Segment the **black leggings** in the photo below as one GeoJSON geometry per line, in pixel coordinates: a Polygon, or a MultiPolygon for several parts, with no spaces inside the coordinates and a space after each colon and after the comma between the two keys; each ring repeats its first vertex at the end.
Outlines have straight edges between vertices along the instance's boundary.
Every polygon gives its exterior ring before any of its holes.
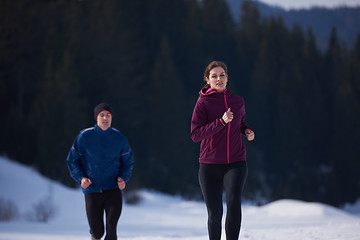
{"type": "Polygon", "coordinates": [[[94,238],[99,239],[104,235],[104,227],[103,216],[105,210],[106,216],[106,235],[105,240],[117,240],[117,224],[121,214],[122,208],[122,192],[118,189],[114,189],[112,190],[106,190],[102,193],[98,193],[86,194],[85,197],[86,211],[89,224],[90,228],[90,232],[94,238]]]}
{"type": "Polygon", "coordinates": [[[200,164],[199,173],[199,181],[208,212],[208,231],[210,240],[221,240],[221,223],[223,211],[223,205],[222,198],[223,190],[225,187],[227,211],[225,225],[226,240],[237,240],[239,236],[242,218],[241,207],[241,197],[247,175],[247,165],[245,160],[241,162],[239,162],[228,164],[200,164]]]}

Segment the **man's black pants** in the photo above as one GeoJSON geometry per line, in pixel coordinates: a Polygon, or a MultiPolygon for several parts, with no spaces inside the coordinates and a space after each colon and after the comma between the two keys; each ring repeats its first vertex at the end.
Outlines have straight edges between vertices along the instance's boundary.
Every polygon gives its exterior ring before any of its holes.
{"type": "Polygon", "coordinates": [[[101,193],[86,194],[85,197],[86,211],[91,234],[94,238],[99,239],[104,235],[104,224],[103,217],[105,211],[106,217],[106,233],[105,240],[117,240],[117,224],[121,214],[122,208],[122,195],[121,190],[117,189],[113,189],[111,190],[106,190],[101,193]]]}

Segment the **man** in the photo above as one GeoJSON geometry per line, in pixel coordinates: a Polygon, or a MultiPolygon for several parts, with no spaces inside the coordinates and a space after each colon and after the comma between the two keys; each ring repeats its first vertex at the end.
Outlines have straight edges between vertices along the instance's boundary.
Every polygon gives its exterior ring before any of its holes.
{"type": "Polygon", "coordinates": [[[131,176],[134,162],[132,151],[125,136],[121,134],[119,130],[111,127],[112,119],[112,108],[107,103],[100,103],[94,109],[94,114],[96,122],[95,126],[81,131],[75,140],[67,158],[67,163],[71,176],[81,185],[85,198],[86,212],[90,229],[91,239],[94,240],[101,239],[105,232],[103,218],[104,211],[106,215],[106,233],[105,240],[117,240],[117,224],[121,214],[122,208],[122,191],[126,185],[131,176]]]}

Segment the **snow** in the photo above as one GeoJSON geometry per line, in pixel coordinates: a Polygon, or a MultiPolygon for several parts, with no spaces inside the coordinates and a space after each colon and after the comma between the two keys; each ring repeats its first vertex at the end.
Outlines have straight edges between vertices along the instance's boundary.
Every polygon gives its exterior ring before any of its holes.
{"type": "MultiPolygon", "coordinates": [[[[18,218],[7,222],[0,222],[0,240],[86,240],[90,239],[88,226],[85,212],[83,195],[80,189],[70,189],[58,183],[45,178],[32,169],[0,156],[0,198],[9,200],[16,204],[20,213],[18,218]],[[45,200],[56,209],[55,214],[47,223],[32,221],[25,217],[34,211],[34,205],[45,200]]],[[[360,240],[360,201],[353,205],[349,204],[340,209],[319,203],[310,203],[297,200],[283,199],[261,206],[256,206],[247,202],[243,206],[243,221],[240,239],[247,240],[360,240]]],[[[142,190],[138,193],[141,197],[141,201],[135,205],[124,204],[123,210],[118,227],[118,238],[132,240],[208,240],[206,223],[207,217],[204,202],[185,200],[180,197],[170,196],[146,190],[142,190]]],[[[226,239],[224,233],[222,239],[226,239]]]]}
{"type": "Polygon", "coordinates": [[[358,0],[290,0],[292,1],[286,0],[259,0],[262,2],[270,5],[279,6],[284,8],[288,10],[291,9],[308,9],[312,7],[318,7],[335,8],[341,6],[357,7],[360,5],[360,1],[358,0]]]}

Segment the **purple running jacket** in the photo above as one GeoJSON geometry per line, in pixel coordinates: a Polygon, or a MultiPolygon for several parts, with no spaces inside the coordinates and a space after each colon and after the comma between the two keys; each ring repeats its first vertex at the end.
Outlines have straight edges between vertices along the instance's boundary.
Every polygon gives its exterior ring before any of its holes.
{"type": "Polygon", "coordinates": [[[199,162],[209,164],[224,164],[242,161],[246,161],[246,150],[241,138],[241,134],[245,135],[245,130],[249,128],[245,123],[245,107],[243,98],[233,94],[227,89],[222,92],[218,92],[210,88],[202,88],[199,99],[196,104],[193,112],[191,124],[191,139],[195,142],[201,141],[199,162]],[[234,117],[232,121],[226,124],[221,119],[223,115],[228,109],[229,107],[233,113],[234,117]]]}

